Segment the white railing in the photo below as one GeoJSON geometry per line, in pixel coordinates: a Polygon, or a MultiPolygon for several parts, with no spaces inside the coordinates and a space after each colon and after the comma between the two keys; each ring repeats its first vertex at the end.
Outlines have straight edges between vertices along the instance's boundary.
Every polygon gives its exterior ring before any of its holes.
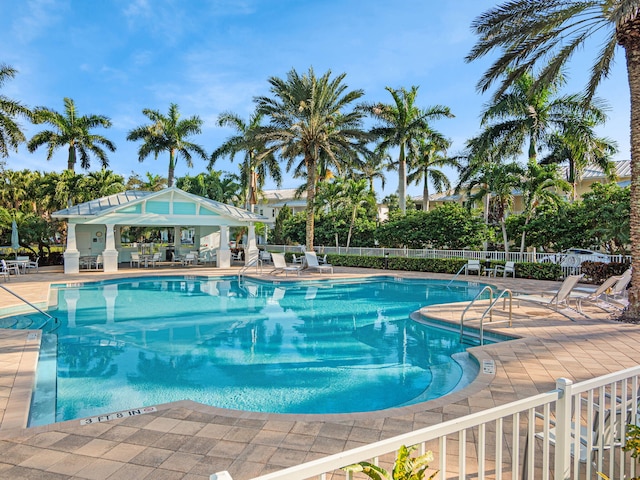
{"type": "MultiPolygon", "coordinates": [[[[480,251],[468,250],[409,249],[405,248],[341,247],[316,246],[315,250],[322,254],[329,254],[333,253],[366,256],[378,256],[383,257],[387,255],[391,257],[420,258],[455,258],[472,259],[484,261],[544,262],[556,263],[562,266],[563,277],[581,273],[581,261],[589,260],[587,255],[578,256],[561,253],[529,252],[480,251]]],[[[305,246],[279,245],[264,245],[260,247],[270,251],[299,253],[305,250],[305,246]]],[[[609,255],[609,261],[614,262],[631,262],[631,257],[623,255],[609,255]]]]}
{"type": "MultiPolygon", "coordinates": [[[[417,445],[420,453],[432,450],[434,457],[430,472],[439,471],[437,478],[496,478],[559,479],[598,478],[595,472],[602,472],[612,480],[635,476],[638,469],[633,459],[623,449],[627,424],[638,424],[638,393],[640,366],[575,384],[566,379],[557,379],[555,390],[398,436],[258,477],[252,480],[292,480],[336,478],[354,478],[341,468],[363,461],[374,463],[390,471],[397,452],[401,446],[417,445]]],[[[231,478],[226,471],[211,475],[211,479],[231,478]]]]}

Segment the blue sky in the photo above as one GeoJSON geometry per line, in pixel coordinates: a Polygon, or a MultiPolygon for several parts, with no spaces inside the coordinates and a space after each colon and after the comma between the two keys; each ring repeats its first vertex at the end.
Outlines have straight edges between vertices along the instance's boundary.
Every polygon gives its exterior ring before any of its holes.
{"type": "MultiPolygon", "coordinates": [[[[268,78],[283,77],[293,68],[302,74],[312,66],[318,75],[330,70],[335,74],[346,73],[345,83],[352,89],[364,89],[366,102],[391,101],[385,86],[393,88],[419,86],[418,106],[448,105],[456,118],[436,121],[433,126],[453,140],[452,153],[460,152],[466,140],[479,132],[479,115],[490,94],[477,94],[475,84],[489,64],[489,58],[466,64],[463,59],[475,42],[469,23],[478,15],[499,2],[471,0],[399,0],[395,2],[376,0],[46,0],[0,0],[0,62],[18,69],[18,75],[4,85],[0,93],[30,106],[44,106],[63,112],[63,97],[72,97],[80,114],[103,114],[114,122],[109,130],[95,130],[115,143],[118,151],[109,155],[111,169],[128,177],[133,172],[167,175],[168,157],[148,158],[141,164],[137,159],[137,143],[125,141],[128,131],[149,121],[141,112],[146,107],[166,113],[170,103],[177,103],[183,116],[199,115],[204,121],[203,134],[192,138],[210,153],[234,132],[215,125],[219,113],[231,111],[247,119],[254,109],[253,97],[268,94],[268,78]]],[[[597,93],[610,104],[609,120],[599,133],[617,141],[620,149],[616,159],[629,159],[629,98],[623,52],[619,51],[612,75],[597,93]]],[[[7,162],[7,168],[58,171],[66,169],[67,149],[59,150],[49,163],[45,147],[31,155],[23,145],[17,154],[12,153],[7,162]]],[[[582,89],[588,65],[579,56],[570,66],[567,91],[573,93],[582,89]]],[[[191,170],[179,159],[175,175],[196,174],[205,170],[205,163],[197,159],[191,170]]],[[[388,172],[385,190],[378,185],[379,199],[397,190],[397,172],[388,172]]],[[[302,181],[285,173],[282,188],[297,188],[302,181]]],[[[237,162],[219,161],[215,169],[237,172],[237,162]]],[[[24,124],[24,130],[28,138],[45,127],[24,124]]],[[[409,186],[409,194],[421,194],[421,186],[409,186]]],[[[92,158],[92,170],[100,169],[97,160],[92,158]]],[[[583,56],[589,60],[593,52],[586,51],[583,56]]],[[[269,180],[265,188],[276,187],[269,180]]]]}

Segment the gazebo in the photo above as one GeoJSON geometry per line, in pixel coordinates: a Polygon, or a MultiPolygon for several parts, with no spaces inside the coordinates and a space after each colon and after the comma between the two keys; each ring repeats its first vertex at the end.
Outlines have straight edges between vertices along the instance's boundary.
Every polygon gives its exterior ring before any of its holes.
{"type": "Polygon", "coordinates": [[[248,227],[247,242],[244,251],[246,265],[258,257],[255,233],[255,222],[270,222],[268,218],[236,207],[188,193],[174,186],[156,192],[142,191],[126,191],[73,206],[53,213],[52,218],[68,219],[67,242],[64,254],[64,273],[79,273],[81,257],[102,255],[104,272],[117,272],[119,262],[130,262],[131,254],[140,248],[134,243],[127,245],[122,242],[122,229],[129,226],[142,227],[157,227],[161,229],[173,229],[174,246],[170,248],[162,247],[167,258],[172,249],[177,255],[183,251],[197,250],[201,253],[215,253],[217,268],[228,268],[231,264],[231,250],[229,244],[229,227],[248,227]],[[194,230],[193,243],[181,245],[181,230],[186,227],[194,230]]]}

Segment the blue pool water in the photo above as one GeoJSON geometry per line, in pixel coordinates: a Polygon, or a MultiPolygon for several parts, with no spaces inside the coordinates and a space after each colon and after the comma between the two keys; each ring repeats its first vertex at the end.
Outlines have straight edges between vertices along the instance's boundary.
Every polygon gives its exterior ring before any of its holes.
{"type": "Polygon", "coordinates": [[[56,317],[61,320],[61,327],[45,340],[29,425],[38,425],[186,399],[218,407],[251,411],[283,413],[342,413],[380,410],[419,402],[442,396],[458,387],[465,371],[453,358],[469,346],[460,344],[458,334],[410,321],[409,314],[428,304],[469,300],[479,292],[483,285],[463,282],[453,282],[382,279],[345,282],[334,281],[273,284],[233,278],[157,277],[59,287],[56,317]]]}

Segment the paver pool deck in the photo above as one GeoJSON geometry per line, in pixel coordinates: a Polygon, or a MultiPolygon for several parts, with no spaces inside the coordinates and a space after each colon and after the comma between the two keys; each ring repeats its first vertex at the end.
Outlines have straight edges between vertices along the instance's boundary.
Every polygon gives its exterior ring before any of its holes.
{"type": "MultiPolygon", "coordinates": [[[[635,366],[640,362],[640,326],[615,322],[612,312],[593,305],[585,305],[583,315],[568,309],[557,311],[527,302],[514,302],[512,327],[497,323],[492,330],[519,337],[515,340],[468,349],[479,360],[493,360],[496,374],[480,372],[479,377],[464,389],[439,399],[407,407],[378,412],[335,415],[284,415],[231,411],[185,401],[156,406],[157,412],[87,425],[75,420],[39,427],[25,428],[39,345],[39,333],[22,330],[0,330],[0,479],[180,479],[207,480],[211,474],[227,469],[235,480],[244,480],[383,439],[554,389],[556,379],[562,377],[580,381],[635,366]]],[[[192,274],[216,276],[237,273],[238,269],[175,268],[122,269],[116,274],[85,272],[75,275],[64,275],[58,267],[15,277],[3,284],[34,304],[46,304],[50,284],[93,281],[127,276],[192,274]]],[[[560,283],[508,278],[479,279],[514,292],[532,293],[557,289],[560,283]]],[[[451,279],[452,275],[345,268],[337,267],[332,278],[378,275],[395,275],[408,278],[451,279]]],[[[457,323],[466,303],[428,307],[426,315],[457,323]]],[[[0,309],[17,303],[7,293],[0,291],[0,309]]],[[[328,277],[320,274],[304,274],[299,277],[276,277],[280,281],[328,277]]],[[[275,278],[262,274],[261,279],[275,278]]]]}

